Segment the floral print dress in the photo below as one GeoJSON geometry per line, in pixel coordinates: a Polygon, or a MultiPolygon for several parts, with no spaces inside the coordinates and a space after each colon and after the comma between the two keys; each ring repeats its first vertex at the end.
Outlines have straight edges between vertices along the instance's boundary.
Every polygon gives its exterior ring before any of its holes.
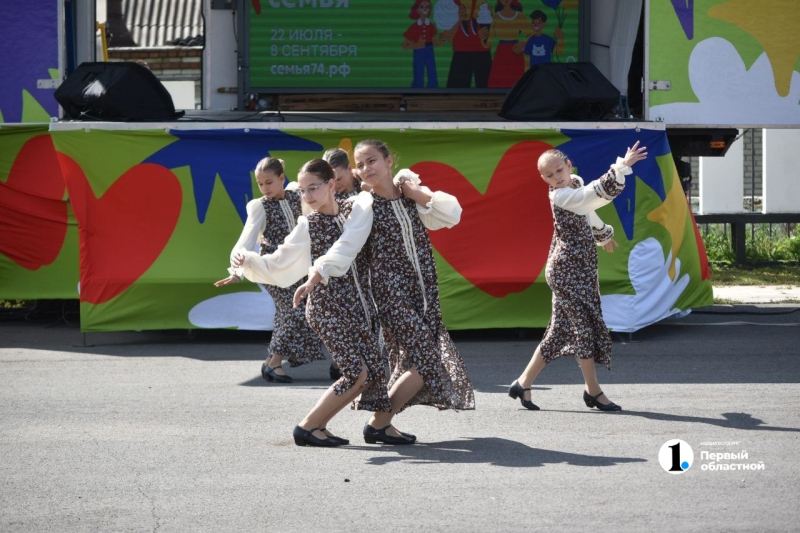
{"type": "Polygon", "coordinates": [[[388,351],[391,373],[388,385],[389,389],[403,373],[415,367],[424,381],[423,387],[402,409],[414,405],[428,405],[443,409],[471,410],[475,408],[474,392],[464,362],[443,323],[439,299],[438,277],[431,245],[427,230],[419,216],[416,201],[406,198],[391,200],[373,194],[373,214],[372,231],[365,247],[370,261],[371,287],[383,333],[383,340],[388,351]]]}
{"type": "Polygon", "coordinates": [[[611,202],[624,189],[624,174],[630,172],[629,167],[616,164],[604,176],[586,186],[580,177],[573,176],[571,187],[562,189],[549,189],[554,223],[554,231],[545,272],[547,282],[552,292],[552,314],[540,346],[543,358],[548,363],[562,356],[571,355],[579,359],[590,359],[610,369],[612,345],[611,338],[602,315],[598,276],[598,255],[596,247],[609,241],[613,236],[613,228],[600,220],[593,210],[611,202]]]}
{"type": "MultiPolygon", "coordinates": [[[[307,280],[303,277],[293,285],[285,288],[269,285],[263,285],[275,302],[276,311],[269,352],[279,354],[288,358],[290,366],[294,367],[317,360],[324,360],[324,356],[320,339],[311,329],[306,319],[303,305],[293,308],[293,297],[298,286],[307,280]]],[[[296,225],[297,218],[302,215],[301,196],[296,190],[286,190],[283,200],[262,198],[267,222],[261,243],[261,255],[274,252],[296,225]]]]}
{"type": "Polygon", "coordinates": [[[345,223],[342,235],[325,254],[314,260],[313,269],[324,280],[345,275],[359,254],[365,254],[369,265],[371,291],[375,302],[390,365],[389,389],[409,369],[416,368],[424,381],[422,388],[402,409],[415,404],[435,406],[440,409],[475,409],[474,392],[464,362],[443,323],[439,299],[438,278],[428,231],[452,227],[460,221],[461,207],[454,196],[422,186],[418,175],[404,168],[394,178],[397,187],[400,179],[410,179],[431,199],[424,206],[408,198],[387,199],[363,190],[353,201],[353,208],[345,223]]]}
{"type": "MultiPolygon", "coordinates": [[[[306,309],[306,316],[310,325],[322,340],[340,369],[342,376],[333,386],[335,394],[340,395],[352,389],[364,366],[367,370],[367,387],[353,405],[355,409],[390,412],[391,406],[387,389],[386,362],[378,342],[378,326],[376,314],[369,290],[369,273],[366,255],[361,252],[343,277],[331,277],[327,284],[319,284],[309,297],[306,309]]],[[[325,215],[316,211],[307,216],[312,260],[324,254],[341,236],[344,222],[352,208],[352,199],[338,199],[340,210],[337,216],[325,215]]]]}

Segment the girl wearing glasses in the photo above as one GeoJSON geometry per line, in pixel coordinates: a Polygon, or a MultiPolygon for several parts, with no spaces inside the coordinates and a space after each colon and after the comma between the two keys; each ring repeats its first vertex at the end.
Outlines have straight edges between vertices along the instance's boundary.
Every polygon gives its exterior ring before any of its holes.
{"type": "Polygon", "coordinates": [[[542,340],[525,370],[509,389],[509,397],[520,400],[523,407],[532,410],[540,409],[531,400],[530,386],[546,364],[561,356],[572,355],[577,358],[585,383],[583,399],[588,408],[595,407],[603,411],[620,411],[621,407],[608,399],[601,389],[596,376],[595,363],[610,367],[612,341],[602,316],[597,270],[598,260],[596,245],[611,253],[617,244],[613,237],[613,227],[603,223],[595,213],[596,209],[608,204],[623,191],[626,175],[631,173],[631,165],[647,157],[646,147],[638,148],[638,141],[610,169],[604,176],[585,186],[581,177],[571,175],[572,163],[562,151],[554,149],[543,152],[538,161],[538,170],[548,186],[554,224],[554,232],[546,267],[546,280],[552,292],[552,315],[542,340]]]}
{"type": "Polygon", "coordinates": [[[308,281],[299,287],[295,296],[295,304],[313,292],[318,283],[330,283],[338,276],[344,275],[363,247],[369,260],[370,281],[392,373],[388,382],[391,411],[376,411],[364,427],[364,438],[366,443],[413,444],[417,437],[398,431],[392,424],[393,417],[410,405],[428,405],[443,409],[474,410],[474,392],[463,361],[442,321],[438,292],[438,280],[428,231],[453,226],[460,221],[461,208],[456,198],[441,191],[434,192],[420,185],[419,176],[408,170],[402,170],[393,180],[392,173],[393,158],[386,144],[378,140],[364,140],[356,145],[354,153],[358,172],[364,183],[372,187],[371,193],[361,193],[358,198],[360,208],[351,212],[341,237],[326,254],[316,259],[308,281]]]}
{"type": "MultiPolygon", "coordinates": [[[[247,218],[242,232],[231,253],[231,267],[236,252],[242,249],[253,250],[259,241],[262,254],[272,253],[296,225],[297,218],[301,215],[301,196],[296,190],[284,189],[285,176],[283,160],[271,157],[260,160],[254,172],[262,198],[250,201],[247,205],[247,218]]],[[[281,383],[292,383],[292,378],[285,373],[281,366],[284,358],[288,359],[289,365],[295,367],[317,360],[324,360],[321,343],[316,334],[309,328],[302,309],[294,309],[292,302],[296,287],[279,287],[273,284],[264,284],[265,288],[274,301],[276,310],[269,349],[271,356],[262,363],[262,376],[266,381],[281,383]]],[[[238,282],[243,278],[229,269],[231,276],[214,283],[218,287],[238,282]]]]}
{"type": "Polygon", "coordinates": [[[335,192],[337,199],[343,199],[348,197],[357,195],[361,190],[360,182],[353,174],[351,167],[348,153],[343,149],[339,148],[334,148],[326,151],[323,156],[323,160],[329,163],[335,172],[335,192]]]}
{"type": "MultiPolygon", "coordinates": [[[[343,375],[324,393],[315,406],[294,430],[294,442],[300,446],[332,447],[350,443],[345,439],[335,436],[325,428],[332,417],[360,395],[354,408],[390,412],[391,406],[386,387],[385,363],[378,345],[377,326],[374,310],[367,289],[369,282],[366,258],[361,253],[341,277],[332,278],[309,295],[307,304],[297,309],[304,309],[308,322],[323,341],[343,375]]],[[[253,281],[295,288],[297,279],[305,279],[313,260],[323,255],[341,235],[344,221],[351,212],[365,209],[364,198],[335,199],[335,172],[328,162],[315,158],[304,165],[298,175],[299,191],[312,211],[309,215],[299,218],[296,226],[274,253],[260,256],[252,252],[238,252],[233,260],[236,271],[253,281]]]]}

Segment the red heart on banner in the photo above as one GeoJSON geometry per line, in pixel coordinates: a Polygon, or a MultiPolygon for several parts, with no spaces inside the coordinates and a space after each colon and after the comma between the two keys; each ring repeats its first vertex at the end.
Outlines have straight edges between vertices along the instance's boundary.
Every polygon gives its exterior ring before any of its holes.
{"type": "Polygon", "coordinates": [[[176,226],[181,209],[182,193],[180,182],[170,170],[160,165],[148,163],[134,166],[117,179],[101,198],[96,198],[81,167],[68,156],[58,153],[74,213],[79,223],[79,232],[81,237],[80,256],[81,288],[80,301],[96,304],[108,301],[125,291],[151,266],[164,249],[176,226]]]}
{"type": "Polygon", "coordinates": [[[491,296],[499,298],[527,289],[540,274],[546,262],[552,235],[552,215],[548,195],[548,186],[541,178],[536,165],[540,155],[553,146],[540,141],[526,141],[514,145],[506,151],[495,170],[485,194],[481,194],[458,170],[439,162],[425,162],[413,165],[412,170],[420,175],[423,184],[434,190],[441,190],[456,196],[463,209],[460,223],[453,228],[429,232],[432,244],[451,266],[474,285],[491,296]]]}
{"type": "Polygon", "coordinates": [[[0,252],[25,269],[36,270],[55,261],[62,248],[66,233],[68,217],[67,204],[63,199],[65,187],[55,150],[49,135],[38,135],[28,140],[18,152],[5,183],[0,183],[0,252]]]}

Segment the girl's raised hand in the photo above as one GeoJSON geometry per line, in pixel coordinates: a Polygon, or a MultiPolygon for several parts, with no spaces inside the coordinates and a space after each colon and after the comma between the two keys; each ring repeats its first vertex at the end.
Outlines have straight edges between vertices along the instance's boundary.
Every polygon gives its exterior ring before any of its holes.
{"type": "Polygon", "coordinates": [[[625,156],[623,159],[622,163],[627,166],[630,167],[637,162],[643,160],[647,158],[647,147],[639,147],[639,140],[633,146],[628,148],[625,156]]]}

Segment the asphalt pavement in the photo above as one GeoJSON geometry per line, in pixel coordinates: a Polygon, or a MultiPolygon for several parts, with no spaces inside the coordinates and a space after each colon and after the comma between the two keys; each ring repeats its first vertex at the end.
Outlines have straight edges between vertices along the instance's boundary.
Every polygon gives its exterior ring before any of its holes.
{"type": "Polygon", "coordinates": [[[452,332],[476,389],[476,411],[455,412],[415,406],[396,418],[397,427],[419,436],[417,445],[397,447],[364,444],[360,434],[367,414],[345,410],[328,426],[352,444],[332,450],[295,447],[290,432],[330,383],[326,361],[290,370],[294,385],[266,384],[258,373],[267,343],[267,333],[225,331],[92,333],[84,336],[76,326],[5,318],[0,327],[0,531],[456,531],[797,531],[800,518],[797,502],[800,493],[800,311],[795,304],[713,306],[630,334],[614,335],[613,371],[597,370],[605,392],[625,409],[619,413],[602,413],[585,407],[578,364],[564,357],[548,366],[534,385],[533,398],[542,411],[527,411],[506,395],[509,384],[522,372],[543,331],[519,330],[452,332]]]}

